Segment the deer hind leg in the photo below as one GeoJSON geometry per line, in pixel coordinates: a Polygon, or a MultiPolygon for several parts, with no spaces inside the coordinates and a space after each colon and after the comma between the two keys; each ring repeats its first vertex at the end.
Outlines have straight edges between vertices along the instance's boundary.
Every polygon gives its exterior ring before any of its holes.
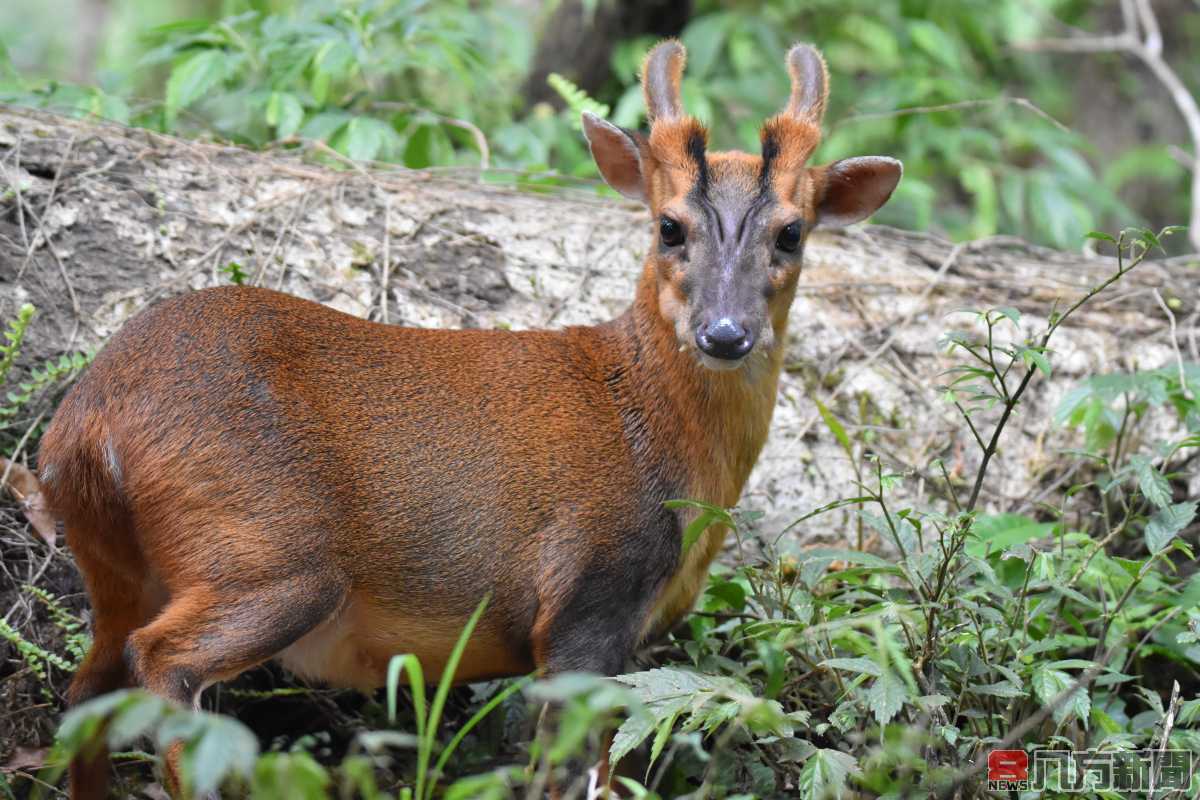
{"type": "MultiPolygon", "coordinates": [[[[206,686],[235,676],[275,656],[337,610],[345,595],[345,589],[334,576],[312,573],[258,581],[252,586],[241,580],[199,582],[188,588],[174,590],[170,601],[158,617],[129,636],[125,657],[139,685],[181,705],[198,705],[200,693],[206,686]]],[[[174,796],[183,796],[179,761],[181,742],[170,745],[165,759],[167,784],[174,796]]]]}
{"type": "MultiPolygon", "coordinates": [[[[74,706],[98,696],[131,685],[132,678],[124,658],[124,648],[131,632],[148,621],[156,611],[155,600],[142,580],[130,577],[137,570],[120,570],[89,551],[85,543],[96,539],[89,534],[81,542],[79,529],[67,528],[67,537],[85,582],[92,610],[92,644],[74,676],[67,693],[68,703],[74,706]]],[[[70,797],[74,800],[100,800],[106,796],[110,775],[108,750],[101,744],[97,749],[78,755],[69,766],[70,797]]]]}

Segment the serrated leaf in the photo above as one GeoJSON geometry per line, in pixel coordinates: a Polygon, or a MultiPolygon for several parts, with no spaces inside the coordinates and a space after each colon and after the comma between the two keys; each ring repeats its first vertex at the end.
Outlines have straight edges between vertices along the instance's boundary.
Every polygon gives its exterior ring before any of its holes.
{"type": "MultiPolygon", "coordinates": [[[[1035,697],[1045,705],[1049,705],[1062,693],[1075,684],[1075,679],[1067,673],[1060,670],[1040,666],[1032,673],[1031,682],[1035,697]]],[[[1082,687],[1075,691],[1054,710],[1053,716],[1060,724],[1073,715],[1086,727],[1090,716],[1091,701],[1086,689],[1082,687]]]]}
{"type": "Polygon", "coordinates": [[[900,712],[907,697],[907,689],[903,681],[898,678],[892,671],[888,670],[875,680],[867,694],[867,700],[868,706],[881,726],[885,725],[900,712]]]}
{"type": "Polygon", "coordinates": [[[623,722],[614,735],[610,748],[609,755],[610,762],[615,765],[630,752],[642,743],[656,728],[656,721],[650,713],[639,713],[632,715],[623,722]]]}
{"type": "Polygon", "coordinates": [[[675,722],[678,718],[680,711],[676,710],[671,716],[662,718],[658,725],[652,745],[651,749],[649,765],[653,766],[662,753],[673,729],[675,722]]]}
{"type": "Polygon", "coordinates": [[[1144,534],[1145,541],[1150,554],[1158,553],[1169,545],[1172,539],[1189,524],[1195,518],[1197,511],[1197,502],[1187,502],[1167,506],[1158,510],[1148,521],[1144,534]]]}
{"type": "Polygon", "coordinates": [[[1000,307],[993,310],[997,313],[1011,321],[1015,325],[1019,325],[1021,317],[1020,311],[1013,307],[1000,307]]]}
{"type": "Polygon", "coordinates": [[[985,684],[969,686],[966,691],[970,693],[981,694],[1006,698],[1024,697],[1026,693],[1006,680],[991,684],[985,684]]]}
{"type": "Polygon", "coordinates": [[[1169,505],[1172,498],[1171,490],[1168,480],[1145,457],[1132,457],[1130,462],[1138,481],[1139,488],[1144,496],[1156,507],[1161,509],[1169,505]]]}
{"type": "Polygon", "coordinates": [[[718,518],[718,514],[712,511],[705,511],[701,512],[685,529],[681,541],[681,553],[686,554],[708,527],[714,523],[718,518]]]}
{"type": "Polygon", "coordinates": [[[841,798],[849,776],[859,771],[856,759],[848,754],[833,749],[819,749],[808,759],[797,780],[796,788],[802,800],[822,800],[829,797],[841,798]]]}

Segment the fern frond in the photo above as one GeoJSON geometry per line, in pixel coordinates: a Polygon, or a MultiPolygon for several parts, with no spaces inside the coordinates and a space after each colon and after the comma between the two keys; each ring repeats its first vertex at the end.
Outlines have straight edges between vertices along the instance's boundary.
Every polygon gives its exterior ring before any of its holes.
{"type": "Polygon", "coordinates": [[[603,118],[608,116],[610,110],[609,106],[590,97],[586,91],[579,87],[567,78],[557,73],[552,73],[547,76],[547,83],[563,98],[571,112],[572,121],[577,127],[581,126],[580,117],[583,111],[587,111],[603,118]]]}

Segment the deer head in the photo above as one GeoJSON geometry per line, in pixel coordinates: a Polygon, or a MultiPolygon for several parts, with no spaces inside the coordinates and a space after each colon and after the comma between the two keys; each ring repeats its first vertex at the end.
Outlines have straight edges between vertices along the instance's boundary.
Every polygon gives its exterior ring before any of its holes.
{"type": "Polygon", "coordinates": [[[818,52],[808,45],[796,44],[786,56],[792,90],[785,108],[761,126],[761,153],[707,152],[707,132],[700,122],[684,113],[680,89],[686,54],[680,43],[669,39],[654,48],[644,62],[642,81],[650,127],[649,136],[623,129],[585,111],[582,124],[596,163],[608,184],[625,196],[646,203],[656,220],[655,239],[648,257],[658,284],[659,313],[674,329],[682,349],[692,350],[704,366],[714,370],[739,369],[753,352],[769,353],[778,346],[799,274],[806,236],[818,225],[845,225],[867,218],[886,202],[902,175],[901,163],[885,156],[849,158],[824,166],[808,166],[808,160],[820,141],[820,126],[828,93],[826,65],[818,52]]]}

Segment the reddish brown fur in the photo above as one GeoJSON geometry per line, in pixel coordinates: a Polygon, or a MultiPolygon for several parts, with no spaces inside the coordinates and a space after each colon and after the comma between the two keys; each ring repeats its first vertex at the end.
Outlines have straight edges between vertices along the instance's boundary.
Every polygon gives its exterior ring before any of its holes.
{"type": "MultiPolygon", "coordinates": [[[[381,684],[391,654],[415,652],[431,677],[439,674],[461,626],[486,591],[493,596],[455,677],[467,680],[541,670],[587,669],[613,674],[645,634],[666,629],[690,608],[725,534],[714,528],[681,556],[681,532],[693,514],[665,510],[663,501],[684,496],[727,507],[735,503],[766,438],[776,395],[788,314],[799,272],[798,257],[771,266],[763,343],[741,370],[711,371],[679,335],[689,304],[685,265],[667,251],[651,249],[629,311],[607,324],[554,331],[419,330],[375,324],[274,291],[233,287],[206,290],[165,301],[133,319],[113,338],[63,402],[44,438],[40,458],[44,493],[63,522],[94,608],[94,643],[70,690],[72,703],[135,682],[182,703],[194,702],[203,687],[275,657],[310,677],[367,688],[381,684]]],[[[630,136],[595,120],[585,121],[604,138],[597,160],[626,159],[604,173],[623,181],[640,175],[644,185],[622,189],[646,197],[653,214],[695,215],[685,198],[697,183],[699,122],[676,114],[682,47],[659,52],[660,73],[644,80],[676,96],[648,100],[657,117],[649,138],[630,136]]],[[[806,231],[818,222],[822,174],[804,166],[820,135],[813,121],[780,116],[763,129],[776,143],[764,231],[803,219],[806,231]]],[[[722,192],[751,196],[761,190],[762,157],[716,152],[703,161],[708,180],[722,192]]],[[[72,796],[102,798],[107,770],[104,756],[72,765],[72,796]]]]}

